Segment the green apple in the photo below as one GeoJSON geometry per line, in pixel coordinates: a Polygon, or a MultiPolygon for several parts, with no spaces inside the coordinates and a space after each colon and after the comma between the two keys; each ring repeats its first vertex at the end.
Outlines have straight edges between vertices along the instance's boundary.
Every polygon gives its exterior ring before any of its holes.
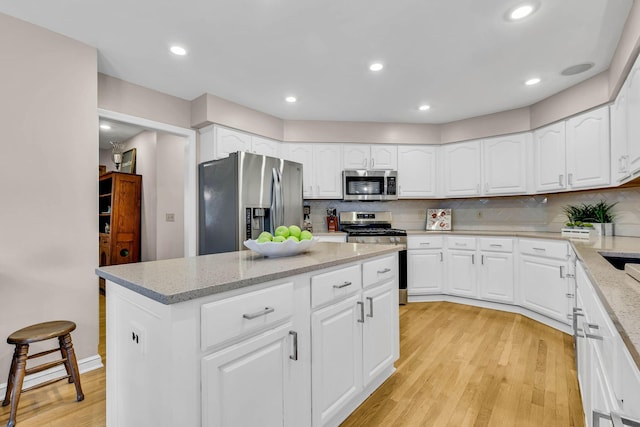
{"type": "Polygon", "coordinates": [[[298,238],[298,239],[300,238],[301,230],[299,226],[295,225],[292,225],[288,227],[290,236],[294,236],[298,238]]]}
{"type": "Polygon", "coordinates": [[[258,240],[262,239],[266,239],[269,241],[271,241],[273,238],[272,234],[270,232],[264,231],[258,236],[258,240]]]}
{"type": "Polygon", "coordinates": [[[280,226],[276,228],[275,232],[275,236],[281,236],[285,238],[289,237],[290,233],[289,232],[289,228],[286,226],[280,226]]]}
{"type": "Polygon", "coordinates": [[[287,239],[283,236],[278,235],[273,238],[272,242],[281,243],[279,242],[283,242],[287,239]]]}
{"type": "Polygon", "coordinates": [[[312,233],[307,230],[305,230],[301,232],[300,236],[300,240],[312,240],[313,236],[312,233]]]}
{"type": "Polygon", "coordinates": [[[298,237],[291,235],[293,236],[290,236],[286,239],[288,240],[292,240],[296,242],[300,242],[299,241],[298,237]]]}
{"type": "Polygon", "coordinates": [[[257,239],[257,243],[265,243],[270,242],[273,240],[267,236],[262,236],[257,239]]]}

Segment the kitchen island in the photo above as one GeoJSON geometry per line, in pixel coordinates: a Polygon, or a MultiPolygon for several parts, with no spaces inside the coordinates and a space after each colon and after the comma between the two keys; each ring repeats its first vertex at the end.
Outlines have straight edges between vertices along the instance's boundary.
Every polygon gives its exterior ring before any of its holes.
{"type": "Polygon", "coordinates": [[[399,355],[398,316],[398,246],[319,243],[308,252],[287,258],[266,258],[250,251],[105,267],[95,270],[107,283],[107,421],[108,426],[151,425],[217,426],[270,425],[311,426],[337,425],[389,376],[399,355]]]}

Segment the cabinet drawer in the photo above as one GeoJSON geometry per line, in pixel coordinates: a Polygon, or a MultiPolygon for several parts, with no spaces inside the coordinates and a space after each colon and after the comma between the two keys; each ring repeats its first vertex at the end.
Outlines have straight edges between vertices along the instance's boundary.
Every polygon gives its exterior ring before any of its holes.
{"type": "Polygon", "coordinates": [[[448,248],[452,249],[471,250],[476,250],[476,238],[472,237],[468,237],[450,236],[448,239],[448,248]]]}
{"type": "Polygon", "coordinates": [[[440,235],[435,236],[407,236],[407,249],[421,249],[442,248],[444,243],[444,236],[440,235]]]}
{"type": "Polygon", "coordinates": [[[317,275],[311,277],[311,291],[312,307],[316,307],[328,302],[351,294],[361,289],[361,275],[360,264],[317,275]]]}
{"type": "Polygon", "coordinates": [[[395,256],[389,256],[377,259],[363,263],[363,287],[365,288],[380,282],[394,278],[397,274],[398,262],[395,256]]]}
{"type": "Polygon", "coordinates": [[[569,259],[569,250],[567,242],[522,239],[519,241],[520,253],[550,258],[561,259],[569,259]]]}
{"type": "Polygon", "coordinates": [[[293,312],[293,283],[290,282],[260,290],[201,305],[201,347],[203,351],[215,345],[241,335],[263,329],[284,319],[291,317],[293,312]]]}
{"type": "Polygon", "coordinates": [[[479,243],[480,245],[480,249],[484,251],[505,252],[513,252],[513,239],[501,238],[481,238],[479,243]]]}

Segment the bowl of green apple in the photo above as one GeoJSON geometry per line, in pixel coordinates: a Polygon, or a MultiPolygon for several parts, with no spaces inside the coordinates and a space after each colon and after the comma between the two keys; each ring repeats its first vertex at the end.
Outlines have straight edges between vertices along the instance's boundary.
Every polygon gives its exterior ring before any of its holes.
{"type": "Polygon", "coordinates": [[[254,240],[247,240],[243,242],[244,246],[251,250],[268,257],[281,257],[297,255],[308,250],[316,244],[319,239],[313,237],[312,233],[306,230],[301,230],[299,226],[295,225],[287,226],[282,225],[276,228],[273,235],[268,231],[263,232],[254,240]]]}

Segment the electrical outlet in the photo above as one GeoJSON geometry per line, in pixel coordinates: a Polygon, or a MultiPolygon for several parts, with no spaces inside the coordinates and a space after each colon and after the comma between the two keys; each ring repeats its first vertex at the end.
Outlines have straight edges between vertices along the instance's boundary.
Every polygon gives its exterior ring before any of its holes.
{"type": "Polygon", "coordinates": [[[477,211],[477,215],[476,215],[478,219],[482,219],[483,218],[483,214],[482,211],[477,211]]]}
{"type": "Polygon", "coordinates": [[[166,213],[166,222],[175,222],[175,214],[173,213],[166,213]]]}

